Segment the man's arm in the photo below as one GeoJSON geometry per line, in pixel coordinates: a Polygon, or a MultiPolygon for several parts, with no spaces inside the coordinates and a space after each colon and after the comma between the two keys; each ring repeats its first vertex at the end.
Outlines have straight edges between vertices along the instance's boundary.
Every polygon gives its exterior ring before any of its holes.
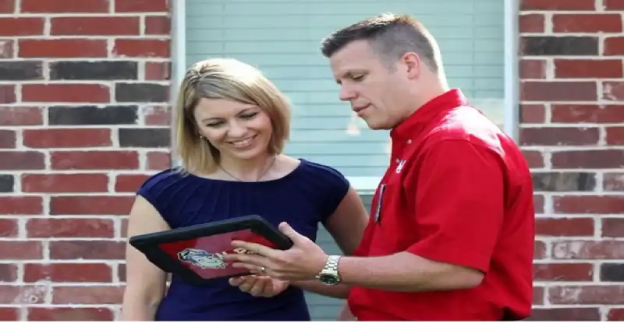
{"type": "Polygon", "coordinates": [[[334,286],[328,286],[323,284],[316,280],[310,280],[306,281],[293,281],[290,285],[298,287],[303,289],[307,291],[335,298],[346,299],[348,296],[351,286],[346,284],[341,284],[334,286]]]}
{"type": "MultiPolygon", "coordinates": [[[[344,283],[372,288],[406,292],[458,289],[474,287],[480,284],[484,274],[488,271],[491,256],[500,232],[504,213],[504,180],[499,157],[491,150],[464,140],[448,140],[436,144],[427,151],[422,163],[416,183],[411,184],[419,188],[411,190],[417,206],[417,214],[404,214],[414,216],[418,229],[414,232],[419,237],[419,241],[409,247],[406,251],[383,257],[343,257],[339,264],[339,272],[344,283]]],[[[383,216],[379,224],[383,225],[383,216]]]]}

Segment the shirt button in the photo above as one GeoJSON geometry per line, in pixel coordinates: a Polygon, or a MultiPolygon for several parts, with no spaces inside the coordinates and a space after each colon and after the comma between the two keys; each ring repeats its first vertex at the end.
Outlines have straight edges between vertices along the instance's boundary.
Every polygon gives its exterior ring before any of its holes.
{"type": "Polygon", "coordinates": [[[407,144],[411,144],[412,142],[411,138],[410,140],[407,141],[407,144]]]}

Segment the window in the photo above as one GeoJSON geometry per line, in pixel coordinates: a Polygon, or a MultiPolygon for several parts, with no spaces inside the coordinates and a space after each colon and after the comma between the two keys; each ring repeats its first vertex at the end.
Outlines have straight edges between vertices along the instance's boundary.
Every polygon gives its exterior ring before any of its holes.
{"type": "Polygon", "coordinates": [[[320,40],[333,31],[366,17],[384,12],[412,14],[429,28],[440,44],[446,71],[451,86],[461,88],[470,100],[509,132],[513,132],[515,124],[513,119],[515,75],[512,67],[516,62],[511,60],[515,35],[507,18],[512,1],[488,0],[405,0],[401,1],[309,0],[305,1],[279,0],[256,1],[252,0],[189,0],[178,4],[176,46],[176,74],[180,75],[194,62],[211,57],[232,57],[256,66],[288,96],[293,104],[292,138],[285,152],[294,157],[300,157],[335,167],[348,177],[354,187],[364,192],[374,190],[389,162],[389,135],[387,131],[373,131],[368,129],[365,123],[353,115],[348,104],[338,100],[338,88],[333,79],[327,59],[322,56],[319,49],[320,40]]]}

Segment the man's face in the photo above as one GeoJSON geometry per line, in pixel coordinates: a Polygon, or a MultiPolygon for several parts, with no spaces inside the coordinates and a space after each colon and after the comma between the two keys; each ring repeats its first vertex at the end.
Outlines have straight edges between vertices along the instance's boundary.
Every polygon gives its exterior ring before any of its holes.
{"type": "Polygon", "coordinates": [[[391,68],[387,64],[383,64],[379,55],[375,53],[367,41],[359,40],[350,43],[330,57],[330,63],[335,79],[341,87],[339,96],[341,100],[350,102],[352,110],[367,123],[371,129],[391,129],[399,123],[406,117],[404,111],[411,84],[404,68],[400,68],[400,61],[396,61],[397,68],[391,68]]]}

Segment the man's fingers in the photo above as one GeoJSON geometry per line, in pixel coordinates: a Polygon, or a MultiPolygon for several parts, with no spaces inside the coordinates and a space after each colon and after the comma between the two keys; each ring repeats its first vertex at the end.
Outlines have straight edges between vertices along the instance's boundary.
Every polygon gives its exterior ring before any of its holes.
{"type": "Polygon", "coordinates": [[[245,277],[234,277],[229,279],[229,284],[236,287],[242,284],[245,279],[243,278],[245,277]]]}
{"type": "Polygon", "coordinates": [[[291,239],[291,240],[295,245],[299,243],[305,239],[305,237],[300,234],[293,229],[288,223],[284,222],[283,222],[279,224],[278,229],[288,237],[291,239]]]}
{"type": "MultiPolygon", "coordinates": [[[[260,244],[247,242],[235,240],[230,244],[234,247],[238,248],[242,248],[252,253],[260,255],[264,257],[273,258],[279,251],[266,246],[260,244]]],[[[226,255],[226,258],[230,256],[231,255],[226,255]]]]}
{"type": "Polygon", "coordinates": [[[270,265],[271,261],[267,258],[258,255],[252,254],[228,254],[226,258],[227,262],[232,262],[233,267],[237,267],[233,264],[242,263],[249,264],[253,266],[260,267],[266,267],[270,265]]]}

